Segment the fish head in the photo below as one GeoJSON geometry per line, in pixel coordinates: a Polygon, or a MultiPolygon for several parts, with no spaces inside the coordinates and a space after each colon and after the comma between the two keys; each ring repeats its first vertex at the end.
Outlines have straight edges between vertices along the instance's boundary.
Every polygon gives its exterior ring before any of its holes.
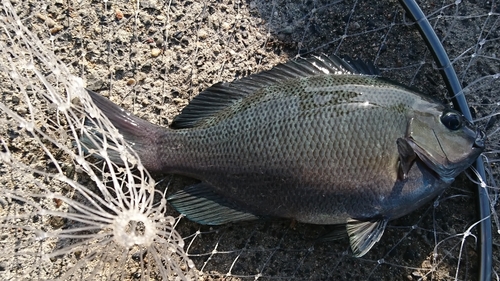
{"type": "Polygon", "coordinates": [[[444,182],[452,182],[456,176],[471,165],[484,150],[485,146],[485,133],[469,121],[459,112],[441,105],[431,105],[427,104],[419,109],[415,110],[413,115],[410,119],[406,139],[415,152],[418,158],[437,174],[444,182]]]}

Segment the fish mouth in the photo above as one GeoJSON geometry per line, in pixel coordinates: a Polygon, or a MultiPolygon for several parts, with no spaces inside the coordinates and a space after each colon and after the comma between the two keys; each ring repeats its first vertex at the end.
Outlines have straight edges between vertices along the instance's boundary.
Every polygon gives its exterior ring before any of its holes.
{"type": "Polygon", "coordinates": [[[411,143],[411,145],[415,145],[414,149],[415,153],[416,153],[418,158],[431,173],[437,178],[442,180],[442,181],[451,183],[454,179],[456,172],[459,168],[457,167],[452,167],[446,158],[440,157],[439,159],[435,159],[436,157],[435,155],[433,156],[420,149],[415,149],[415,148],[419,147],[415,143],[411,143]],[[448,164],[448,168],[445,168],[445,165],[442,164],[444,163],[448,164]]]}
{"type": "Polygon", "coordinates": [[[486,135],[483,131],[478,128],[476,132],[476,138],[473,144],[473,149],[478,149],[483,150],[485,149],[485,145],[486,135]]]}

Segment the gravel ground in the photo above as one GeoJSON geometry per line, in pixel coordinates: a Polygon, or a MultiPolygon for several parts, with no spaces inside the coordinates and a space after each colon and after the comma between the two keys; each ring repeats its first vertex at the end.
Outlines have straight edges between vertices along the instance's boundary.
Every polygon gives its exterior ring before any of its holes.
{"type": "MultiPolygon", "coordinates": [[[[309,1],[263,0],[241,1],[166,1],[142,0],[137,2],[119,1],[57,1],[39,1],[12,1],[28,27],[42,38],[54,40],[50,49],[79,76],[84,79],[88,88],[106,96],[119,105],[156,124],[166,126],[194,96],[216,82],[229,81],[270,68],[295,57],[321,53],[347,55],[376,63],[385,76],[446,101],[445,86],[416,28],[405,15],[397,1],[309,1]]],[[[201,226],[183,219],[176,228],[184,237],[202,280],[278,279],[289,280],[457,280],[475,280],[478,268],[478,248],[473,237],[463,239],[462,233],[477,220],[474,186],[464,174],[436,201],[400,219],[391,222],[383,237],[367,255],[359,259],[350,257],[347,240],[317,244],[315,238],[327,232],[329,227],[293,223],[284,219],[234,224],[218,227],[201,226]]],[[[500,73],[499,16],[490,2],[468,1],[455,6],[453,1],[429,1],[419,2],[426,14],[430,14],[437,33],[443,40],[464,87],[469,86],[465,93],[476,118],[495,112],[498,92],[498,80],[478,79],[500,73]]],[[[165,179],[159,186],[172,192],[194,181],[168,175],[154,175],[158,180],[165,179]]],[[[483,124],[491,134],[490,143],[498,144],[495,120],[486,119],[483,124]]],[[[498,159],[496,154],[488,154],[491,159],[498,159]]],[[[495,245],[495,263],[499,251],[495,245]]],[[[37,149],[26,145],[25,150],[37,149]]]]}

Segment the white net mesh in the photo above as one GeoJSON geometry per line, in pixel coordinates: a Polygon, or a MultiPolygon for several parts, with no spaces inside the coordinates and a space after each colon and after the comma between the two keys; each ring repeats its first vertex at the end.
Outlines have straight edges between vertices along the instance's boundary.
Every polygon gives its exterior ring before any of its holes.
{"type": "MultiPolygon", "coordinates": [[[[174,280],[179,279],[272,280],[470,280],[476,278],[478,269],[478,218],[475,206],[475,174],[463,175],[439,198],[409,215],[391,222],[379,243],[363,258],[351,258],[347,240],[316,244],[316,238],[329,231],[329,227],[292,223],[284,219],[233,224],[217,227],[202,226],[181,218],[165,201],[164,196],[194,181],[168,175],[149,175],[110,124],[90,101],[83,87],[95,90],[143,119],[164,126],[199,92],[217,82],[228,81],[270,68],[295,57],[321,53],[347,55],[376,63],[385,76],[444,100],[447,95],[444,83],[415,25],[396,1],[287,1],[283,0],[129,1],[3,1],[0,16],[0,138],[1,142],[0,183],[0,279],[5,280],[174,280]],[[77,140],[83,135],[95,140],[98,134],[106,140],[91,152],[101,157],[89,156],[77,140]],[[118,150],[127,164],[123,167],[112,163],[107,156],[106,149],[118,150]],[[90,131],[82,123],[87,116],[99,129],[90,131]]],[[[487,150],[482,157],[487,165],[487,187],[494,213],[494,279],[499,270],[498,255],[499,238],[497,217],[498,133],[497,113],[500,103],[500,6],[494,1],[429,1],[419,3],[444,44],[460,80],[475,120],[488,134],[487,150]]]]}

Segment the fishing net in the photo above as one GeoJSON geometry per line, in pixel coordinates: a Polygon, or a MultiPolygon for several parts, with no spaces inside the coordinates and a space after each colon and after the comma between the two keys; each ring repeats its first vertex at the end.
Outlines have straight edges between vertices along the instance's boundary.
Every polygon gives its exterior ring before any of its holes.
{"type": "MultiPolygon", "coordinates": [[[[264,70],[291,59],[320,53],[346,55],[375,63],[385,77],[416,88],[447,103],[450,97],[436,65],[416,26],[397,1],[296,1],[276,0],[166,1],[148,0],[126,1],[16,0],[2,1],[0,18],[0,191],[0,280],[217,280],[470,280],[478,277],[480,251],[475,189],[480,180],[471,169],[458,177],[451,187],[433,201],[409,215],[390,222],[381,240],[362,258],[352,258],[347,239],[319,244],[317,238],[330,231],[331,227],[294,223],[288,220],[268,220],[216,226],[202,226],[181,217],[165,202],[165,197],[195,180],[164,174],[150,174],[101,112],[93,105],[83,87],[94,90],[140,117],[165,127],[195,95],[217,82],[233,80],[264,70]],[[109,160],[109,150],[119,151],[123,161],[120,166],[109,160]],[[87,137],[98,148],[88,148],[77,140],[87,137]],[[85,119],[95,126],[84,126],[85,119]]],[[[499,233],[497,193],[499,125],[497,121],[500,104],[500,5],[494,1],[429,1],[418,3],[442,42],[457,73],[474,120],[488,135],[487,150],[481,157],[486,167],[486,178],[483,187],[488,193],[493,223],[493,278],[498,280],[499,233]]]]}

